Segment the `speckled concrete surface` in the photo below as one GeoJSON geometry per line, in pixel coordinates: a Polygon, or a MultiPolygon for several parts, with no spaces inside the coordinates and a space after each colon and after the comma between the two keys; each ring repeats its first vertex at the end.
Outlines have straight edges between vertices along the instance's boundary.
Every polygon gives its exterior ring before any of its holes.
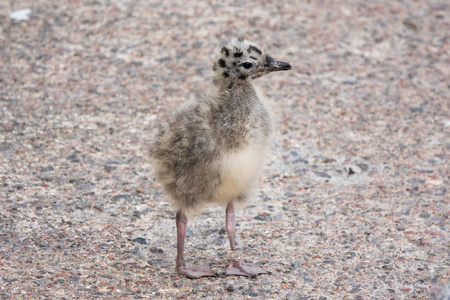
{"type": "Polygon", "coordinates": [[[0,294],[2,299],[191,299],[448,299],[449,283],[449,149],[450,5],[445,1],[263,1],[247,3],[240,1],[149,1],[89,0],[59,1],[42,0],[36,1],[0,1],[0,294]],[[265,47],[274,57],[292,63],[294,71],[264,77],[256,82],[272,104],[275,129],[273,148],[258,192],[251,203],[238,212],[238,241],[245,258],[268,269],[273,273],[253,279],[223,276],[229,250],[225,233],[223,207],[212,207],[189,223],[186,253],[189,264],[208,262],[222,276],[191,281],[174,273],[175,245],[175,216],[155,179],[147,158],[146,144],[160,115],[187,100],[196,90],[209,87],[212,61],[224,40],[241,35],[265,47]],[[29,21],[10,19],[11,12],[30,7],[29,21]]]}

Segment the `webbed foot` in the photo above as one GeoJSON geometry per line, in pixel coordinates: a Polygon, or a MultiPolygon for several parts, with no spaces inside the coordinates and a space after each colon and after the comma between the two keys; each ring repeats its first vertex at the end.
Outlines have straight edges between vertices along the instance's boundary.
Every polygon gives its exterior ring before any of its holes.
{"type": "Polygon", "coordinates": [[[230,264],[229,265],[226,270],[226,275],[244,276],[251,277],[255,277],[260,274],[270,274],[270,271],[268,271],[264,269],[254,265],[243,262],[239,260],[231,260],[230,264]]]}
{"type": "Polygon", "coordinates": [[[204,265],[202,266],[189,267],[183,266],[179,266],[177,269],[178,274],[184,275],[189,278],[192,279],[197,279],[203,277],[215,277],[218,275],[212,271],[208,265],[204,265]]]}

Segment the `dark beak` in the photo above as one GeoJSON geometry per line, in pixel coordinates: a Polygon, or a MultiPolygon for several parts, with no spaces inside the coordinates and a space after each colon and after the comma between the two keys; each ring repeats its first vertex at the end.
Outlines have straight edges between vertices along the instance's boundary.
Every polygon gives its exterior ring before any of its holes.
{"type": "Polygon", "coordinates": [[[268,70],[270,72],[279,71],[292,70],[293,68],[289,63],[285,62],[278,61],[272,60],[270,64],[268,70]]]}

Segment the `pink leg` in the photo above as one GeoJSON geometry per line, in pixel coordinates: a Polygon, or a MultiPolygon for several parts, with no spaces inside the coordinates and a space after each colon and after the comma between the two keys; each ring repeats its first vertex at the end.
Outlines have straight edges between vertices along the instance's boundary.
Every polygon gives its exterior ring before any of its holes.
{"type": "Polygon", "coordinates": [[[234,210],[234,206],[232,202],[229,202],[226,209],[226,229],[228,237],[230,242],[230,246],[232,251],[236,250],[235,241],[236,220],[234,210]]]}
{"type": "MultiPolygon", "coordinates": [[[[232,257],[229,265],[226,270],[226,275],[235,275],[240,276],[255,277],[259,274],[266,274],[270,272],[256,266],[242,262],[239,258],[232,257]]],[[[234,206],[232,202],[227,204],[226,213],[226,229],[230,243],[231,250],[233,253],[236,249],[235,240],[236,220],[234,210],[234,206]]]]}
{"type": "Polygon", "coordinates": [[[176,269],[179,274],[184,275],[189,278],[194,279],[202,277],[213,276],[217,276],[217,274],[213,273],[208,265],[193,267],[186,267],[184,259],[184,246],[187,227],[187,218],[183,211],[179,210],[176,215],[177,235],[177,246],[176,269]]]}

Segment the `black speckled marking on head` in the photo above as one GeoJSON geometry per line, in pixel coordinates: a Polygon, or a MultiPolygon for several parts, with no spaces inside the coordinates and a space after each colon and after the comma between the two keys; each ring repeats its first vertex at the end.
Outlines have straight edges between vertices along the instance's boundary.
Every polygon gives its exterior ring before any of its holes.
{"type": "Polygon", "coordinates": [[[260,55],[262,54],[262,51],[258,48],[252,45],[246,50],[250,53],[253,51],[254,51],[260,55]]]}
{"type": "Polygon", "coordinates": [[[244,52],[237,52],[232,55],[236,58],[239,57],[242,57],[243,53],[244,52]]]}
{"type": "Polygon", "coordinates": [[[214,63],[213,67],[213,71],[217,71],[218,68],[217,63],[214,63]]]}
{"type": "Polygon", "coordinates": [[[238,39],[239,42],[243,42],[244,40],[244,38],[240,37],[238,39]]]}
{"type": "Polygon", "coordinates": [[[230,53],[229,49],[224,46],[221,51],[221,52],[225,54],[226,57],[229,57],[230,53]]]}
{"type": "Polygon", "coordinates": [[[240,75],[238,78],[242,80],[246,80],[247,79],[247,75],[240,75]]]}
{"type": "Polygon", "coordinates": [[[251,59],[256,60],[257,60],[257,58],[253,56],[250,56],[251,59]]]}
{"type": "Polygon", "coordinates": [[[269,66],[274,60],[271,56],[267,55],[266,58],[266,65],[269,66]]]}
{"type": "Polygon", "coordinates": [[[223,72],[223,75],[222,73],[223,77],[228,78],[226,77],[230,77],[230,76],[228,72],[223,72]]]}
{"type": "Polygon", "coordinates": [[[226,67],[226,63],[224,59],[219,59],[218,64],[219,62],[220,67],[225,68],[226,67]]]}

